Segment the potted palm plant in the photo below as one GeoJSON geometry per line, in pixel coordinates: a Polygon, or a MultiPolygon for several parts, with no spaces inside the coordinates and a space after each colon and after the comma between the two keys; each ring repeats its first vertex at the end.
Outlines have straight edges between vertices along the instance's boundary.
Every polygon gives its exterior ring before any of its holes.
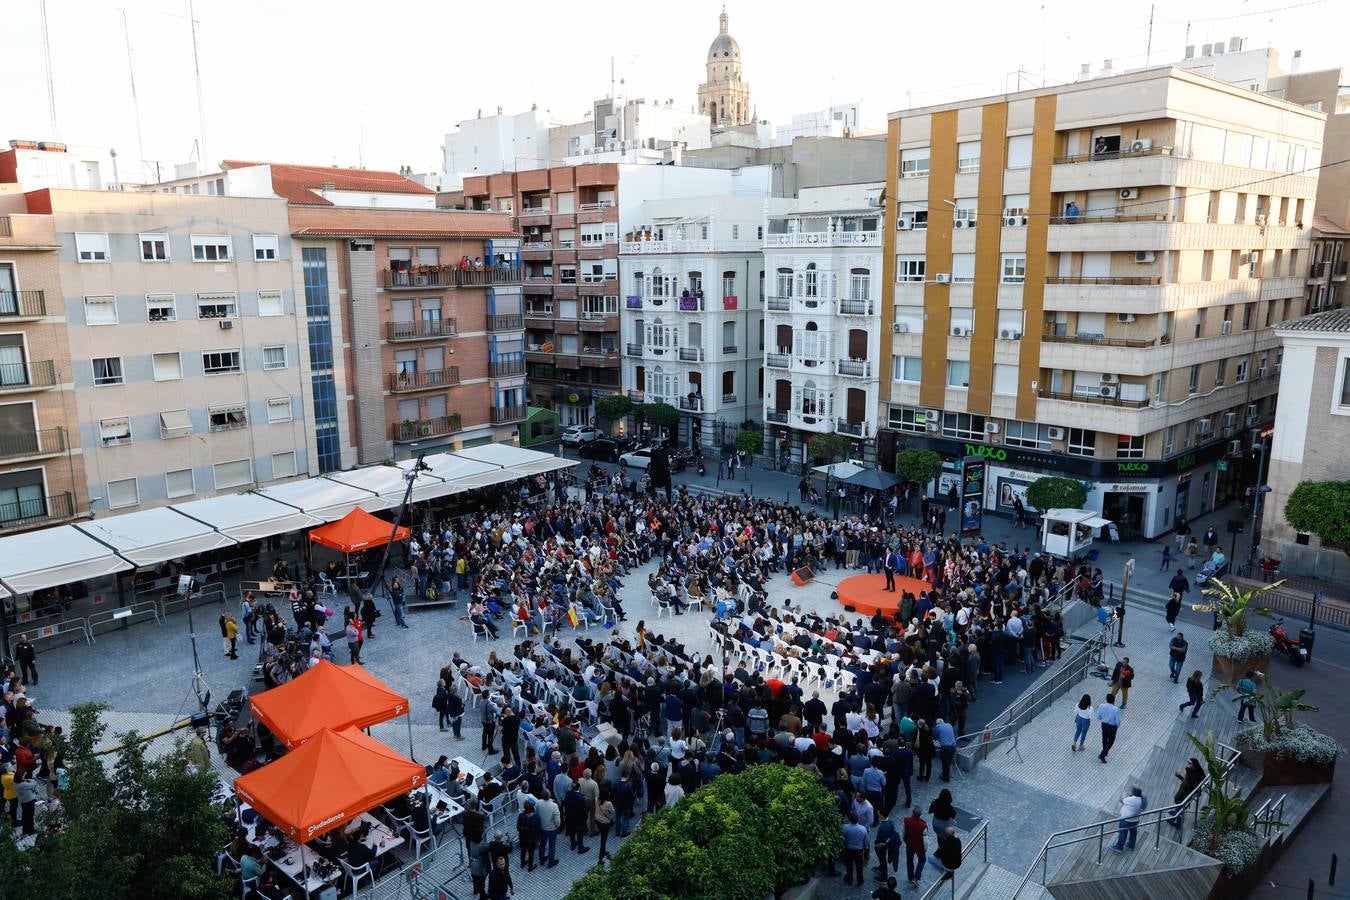
{"type": "MultiPolygon", "coordinates": [[[[1303,701],[1306,690],[1281,691],[1275,688],[1266,675],[1254,699],[1261,721],[1238,732],[1237,744],[1244,752],[1243,761],[1261,771],[1263,785],[1285,785],[1329,783],[1333,780],[1335,762],[1343,748],[1331,737],[1294,718],[1298,713],[1319,711],[1317,707],[1303,701]]],[[[1215,693],[1228,689],[1222,686],[1215,693]]]]}
{"type": "Polygon", "coordinates": [[[1268,668],[1270,654],[1274,645],[1273,638],[1265,632],[1248,630],[1251,615],[1270,615],[1272,611],[1268,608],[1251,605],[1261,595],[1280,586],[1282,581],[1241,591],[1216,578],[1202,591],[1207,601],[1193,606],[1198,611],[1214,613],[1216,631],[1208,642],[1213,655],[1212,675],[1221,679],[1224,685],[1234,685],[1248,669],[1263,671],[1268,668]]]}
{"type": "Polygon", "coordinates": [[[1273,820],[1255,818],[1246,804],[1246,800],[1228,785],[1229,764],[1218,751],[1215,736],[1211,733],[1203,740],[1192,734],[1188,736],[1200,754],[1207,776],[1202,784],[1203,802],[1190,846],[1220,861],[1223,865],[1218,882],[1210,892],[1211,897],[1242,896],[1259,875],[1258,867],[1264,844],[1255,829],[1264,826],[1279,826],[1284,824],[1273,820]]]}

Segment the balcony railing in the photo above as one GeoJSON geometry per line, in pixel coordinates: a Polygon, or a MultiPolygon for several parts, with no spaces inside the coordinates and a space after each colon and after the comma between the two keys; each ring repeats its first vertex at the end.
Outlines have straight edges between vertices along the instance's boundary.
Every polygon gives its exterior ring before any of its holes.
{"type": "Polygon", "coordinates": [[[778,424],[787,424],[789,418],[789,414],[787,410],[768,409],[764,414],[767,422],[778,424]]]}
{"type": "Polygon", "coordinates": [[[770,296],[765,299],[765,305],[768,310],[773,311],[790,311],[791,307],[791,297],[784,297],[770,296]]]}
{"type": "Polygon", "coordinates": [[[624,241],[620,243],[620,254],[660,254],[683,253],[705,253],[713,251],[713,243],[712,239],[702,240],[673,239],[675,240],[666,240],[624,241]]]}
{"type": "Polygon", "coordinates": [[[703,411],[703,398],[698,396],[688,397],[690,396],[679,397],[679,408],[684,411],[699,412],[703,411]]]}
{"type": "Polygon", "coordinates": [[[735,405],[737,402],[737,395],[733,393],[723,393],[721,400],[722,405],[727,406],[735,405]]]}
{"type": "Polygon", "coordinates": [[[487,316],[487,329],[494,332],[498,331],[519,330],[523,327],[523,318],[521,314],[500,314],[487,316]]]}
{"type": "Polygon", "coordinates": [[[428,437],[441,436],[462,430],[462,416],[457,413],[452,415],[412,420],[404,420],[391,426],[392,440],[398,442],[409,442],[428,437]]]}
{"type": "Polygon", "coordinates": [[[579,281],[583,284],[599,285],[607,281],[612,281],[617,280],[617,273],[605,273],[582,273],[579,281]]]}
{"type": "Polygon", "coordinates": [[[1053,165],[1071,164],[1160,155],[1171,155],[1173,148],[1160,146],[1144,150],[1134,151],[1128,149],[1067,156],[1057,156],[1053,158],[1053,165]]]}
{"type": "Polygon", "coordinates": [[[869,316],[873,314],[874,308],[870,300],[839,299],[838,304],[838,311],[840,315],[852,315],[869,316]]]}
{"type": "Polygon", "coordinates": [[[609,200],[599,201],[579,204],[578,210],[581,211],[589,211],[602,210],[613,206],[615,201],[609,200]]]}
{"type": "Polygon", "coordinates": [[[627,343],[625,349],[625,355],[632,357],[641,357],[643,354],[643,346],[635,343],[627,343]]]}
{"type": "Polygon", "coordinates": [[[551,241],[525,241],[522,246],[524,250],[531,251],[547,251],[552,249],[552,245],[551,241]]]}
{"type": "Polygon", "coordinates": [[[1129,400],[1118,396],[1103,396],[1099,394],[1089,394],[1074,392],[1056,392],[1042,389],[1039,393],[1040,399],[1045,399],[1113,406],[1138,409],[1147,407],[1149,403],[1148,399],[1136,400],[1129,400]]]}
{"type": "Polygon", "coordinates": [[[1313,262],[1310,267],[1309,275],[1309,279],[1322,279],[1328,277],[1331,269],[1331,265],[1330,261],[1322,261],[1318,262],[1313,262]]]}
{"type": "Polygon", "coordinates": [[[1338,280],[1345,280],[1350,272],[1350,260],[1341,260],[1336,263],[1332,273],[1332,277],[1338,280]]]}
{"type": "Polygon", "coordinates": [[[32,527],[72,518],[75,512],[72,493],[67,492],[59,494],[0,504],[0,531],[7,531],[20,528],[32,527]]]}
{"type": "Polygon", "coordinates": [[[1045,284],[1058,285],[1161,285],[1161,276],[1074,276],[1048,275],[1045,280],[1045,284]]]}
{"type": "Polygon", "coordinates": [[[521,283],[523,275],[523,269],[519,266],[510,266],[500,267],[495,266],[482,269],[455,269],[455,283],[459,286],[476,286],[521,283]]]}
{"type": "Polygon", "coordinates": [[[64,452],[67,448],[65,428],[55,427],[12,433],[0,434],[0,459],[10,459],[34,456],[52,455],[64,452]]]}
{"type": "Polygon", "coordinates": [[[686,294],[679,297],[678,304],[678,308],[682,311],[703,311],[704,307],[702,299],[695,295],[690,295],[686,294]]]}
{"type": "Polygon", "coordinates": [[[846,419],[841,418],[836,420],[836,431],[840,433],[856,437],[863,437],[867,430],[867,422],[851,422],[846,419]]]}
{"type": "Polygon", "coordinates": [[[782,233],[770,233],[765,235],[764,243],[766,247],[776,246],[799,247],[824,246],[836,247],[857,246],[881,246],[881,231],[850,231],[835,229],[827,231],[802,231],[782,233]]]}
{"type": "Polygon", "coordinates": [[[1042,341],[1055,342],[1078,343],[1105,346],[1140,348],[1154,346],[1158,341],[1152,338],[1140,339],[1107,338],[1099,334],[1065,333],[1057,333],[1053,331],[1047,331],[1042,334],[1042,341]]]}
{"type": "Polygon", "coordinates": [[[0,392],[16,392],[53,387],[56,383],[54,362],[49,360],[40,360],[23,363],[12,363],[0,364],[0,392]]]}
{"type": "Polygon", "coordinates": [[[458,384],[460,380],[459,366],[452,366],[441,369],[397,372],[389,374],[389,387],[392,392],[405,392],[458,384]]]}
{"type": "Polygon", "coordinates": [[[689,362],[702,362],[704,357],[704,352],[702,348],[688,347],[681,347],[678,352],[680,361],[689,362]]]}
{"type": "Polygon", "coordinates": [[[735,345],[724,345],[722,348],[722,354],[725,356],[735,355],[739,353],[739,347],[735,345]]]}
{"type": "Polygon", "coordinates": [[[552,211],[549,205],[541,205],[539,206],[523,206],[517,215],[521,216],[551,215],[552,211]]]}
{"type": "Polygon", "coordinates": [[[428,288],[443,288],[456,286],[455,274],[458,270],[448,266],[416,270],[386,270],[385,275],[385,288],[393,290],[428,288]]]}
{"type": "Polygon", "coordinates": [[[765,360],[767,368],[786,369],[790,368],[791,362],[791,358],[790,353],[780,351],[766,353],[765,360]]]}
{"type": "Polygon", "coordinates": [[[0,320],[6,317],[21,318],[38,318],[46,315],[45,294],[44,290],[27,290],[18,292],[10,291],[0,291],[0,320]]]}
{"type": "Polygon", "coordinates": [[[1169,221],[1168,215],[1164,213],[1154,213],[1152,214],[1132,214],[1060,215],[1050,216],[1050,224],[1056,225],[1115,223],[1164,222],[1169,221]]]}
{"type": "Polygon", "coordinates": [[[870,377],[872,370],[870,360],[862,359],[842,359],[837,361],[837,374],[842,376],[863,377],[870,377]]]}
{"type": "Polygon", "coordinates": [[[491,408],[491,424],[497,425],[520,421],[525,419],[527,407],[523,404],[505,406],[495,406],[491,408]]]}
{"type": "Polygon", "coordinates": [[[521,359],[514,359],[490,361],[488,365],[490,377],[503,377],[523,375],[525,371],[525,360],[521,359]]]}
{"type": "Polygon", "coordinates": [[[439,318],[437,319],[424,319],[405,322],[391,322],[387,324],[386,332],[388,341],[406,341],[434,339],[454,336],[457,332],[457,320],[452,318],[439,318]]]}

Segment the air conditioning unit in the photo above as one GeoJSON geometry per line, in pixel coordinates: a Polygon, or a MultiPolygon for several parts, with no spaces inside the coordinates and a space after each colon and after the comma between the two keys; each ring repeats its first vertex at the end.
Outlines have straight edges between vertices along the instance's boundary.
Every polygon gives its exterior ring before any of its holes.
{"type": "Polygon", "coordinates": [[[1228,445],[1228,454],[1232,456],[1242,455],[1243,451],[1242,440],[1231,440],[1228,445]]]}
{"type": "Polygon", "coordinates": [[[998,434],[1000,431],[1000,427],[999,422],[987,421],[985,425],[985,432],[989,434],[998,434]]]}
{"type": "Polygon", "coordinates": [[[222,330],[231,330],[234,326],[234,322],[231,320],[220,320],[218,323],[218,327],[222,330]]]}
{"type": "Polygon", "coordinates": [[[1251,264],[1252,260],[1252,254],[1250,253],[1239,254],[1239,266],[1247,266],[1251,264]]]}
{"type": "Polygon", "coordinates": [[[1050,426],[1047,431],[1047,434],[1050,440],[1063,440],[1065,436],[1065,429],[1057,426],[1050,426]]]}
{"type": "Polygon", "coordinates": [[[1118,195],[1120,200],[1134,200],[1139,198],[1139,189],[1135,188],[1123,188],[1125,189],[1120,189],[1118,195]]]}
{"type": "Polygon", "coordinates": [[[898,218],[896,225],[897,230],[912,230],[913,226],[913,221],[902,218],[898,218]]]}
{"type": "Polygon", "coordinates": [[[1018,224],[1021,226],[1027,226],[1029,221],[1028,216],[1020,216],[1018,224]]]}
{"type": "Polygon", "coordinates": [[[1004,217],[1003,222],[1003,226],[1014,227],[1020,225],[1019,217],[1011,216],[1009,217],[1004,217]]]}
{"type": "Polygon", "coordinates": [[[971,329],[958,326],[952,328],[952,336],[959,336],[968,337],[971,333],[971,329]]]}
{"type": "Polygon", "coordinates": [[[1257,367],[1256,373],[1256,377],[1259,378],[1265,377],[1267,373],[1267,369],[1265,366],[1257,367]]]}
{"type": "Polygon", "coordinates": [[[1231,334],[1232,326],[1232,320],[1224,320],[1222,323],[1222,327],[1221,332],[1223,335],[1227,335],[1231,334]]]}
{"type": "Polygon", "coordinates": [[[1247,428],[1255,428],[1259,423],[1259,415],[1253,414],[1249,414],[1245,420],[1247,428]]]}
{"type": "Polygon", "coordinates": [[[1118,389],[1116,385],[1110,384],[1102,384],[1099,389],[1099,396],[1106,398],[1115,398],[1117,395],[1118,389]]]}
{"type": "Polygon", "coordinates": [[[927,409],[925,412],[926,420],[931,423],[936,423],[940,421],[941,415],[940,411],[936,409],[927,409]]]}
{"type": "Polygon", "coordinates": [[[969,221],[966,219],[955,219],[953,225],[954,228],[963,229],[968,227],[969,221]]]}
{"type": "Polygon", "coordinates": [[[1212,424],[1209,418],[1200,418],[1196,424],[1196,431],[1200,434],[1209,434],[1212,430],[1212,424]]]}
{"type": "Polygon", "coordinates": [[[907,324],[901,323],[897,323],[892,326],[893,333],[898,334],[903,334],[908,333],[909,329],[907,324]]]}
{"type": "Polygon", "coordinates": [[[1133,314],[1124,313],[1120,314],[1117,314],[1117,322],[1121,324],[1133,324],[1136,320],[1136,316],[1133,314]]]}
{"type": "Polygon", "coordinates": [[[926,426],[928,431],[932,433],[936,433],[940,430],[940,426],[938,422],[934,421],[929,421],[926,426]]]}
{"type": "Polygon", "coordinates": [[[939,284],[951,284],[951,278],[950,273],[937,273],[934,277],[934,283],[939,284]]]}
{"type": "Polygon", "coordinates": [[[1013,339],[1013,333],[1010,329],[1005,329],[1000,332],[1000,337],[1005,340],[1009,340],[1013,339]]]}
{"type": "Polygon", "coordinates": [[[1250,403],[1246,410],[1247,417],[1256,417],[1259,413],[1259,405],[1256,403],[1250,403]]]}
{"type": "Polygon", "coordinates": [[[1151,251],[1136,251],[1134,257],[1135,262],[1141,264],[1154,262],[1156,258],[1155,252],[1151,251]]]}
{"type": "Polygon", "coordinates": [[[1222,422],[1224,429],[1235,427],[1237,415],[1235,412],[1229,411],[1224,414],[1222,422]]]}
{"type": "Polygon", "coordinates": [[[1114,384],[1118,383],[1119,379],[1118,375],[1109,373],[1103,373],[1100,380],[1102,384],[1114,384]]]}
{"type": "Polygon", "coordinates": [[[1151,139],[1139,139],[1132,142],[1129,148],[1131,152],[1144,152],[1152,149],[1153,143],[1151,139]]]}

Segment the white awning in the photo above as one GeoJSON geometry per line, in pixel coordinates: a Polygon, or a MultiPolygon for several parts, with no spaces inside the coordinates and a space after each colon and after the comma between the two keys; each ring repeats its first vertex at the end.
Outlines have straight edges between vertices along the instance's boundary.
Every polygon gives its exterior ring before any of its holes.
{"type": "Polygon", "coordinates": [[[1094,528],[1099,528],[1112,524],[1111,520],[1098,516],[1093,517],[1082,521],[1079,524],[1094,528]]]}
{"type": "Polygon", "coordinates": [[[453,482],[457,492],[478,488],[482,488],[515,480],[524,476],[513,469],[497,468],[489,471],[463,477],[453,482]]]}
{"type": "Polygon", "coordinates": [[[522,475],[536,475],[573,467],[579,465],[577,461],[545,454],[546,458],[514,467],[513,468],[522,475]]]}
{"type": "MultiPolygon", "coordinates": [[[[332,472],[324,477],[343,484],[373,492],[388,502],[390,508],[395,508],[402,502],[407,486],[404,475],[409,467],[378,465],[349,471],[332,472]]],[[[444,481],[429,472],[422,471],[416,480],[411,498],[412,502],[429,499],[448,493],[444,488],[444,481]]]]}
{"type": "Polygon", "coordinates": [[[175,504],[171,508],[211,526],[219,531],[240,542],[255,540],[275,535],[293,532],[323,524],[323,520],[253,492],[246,492],[175,504]]]}
{"type": "Polygon", "coordinates": [[[0,581],[15,596],[88,579],[106,576],[131,569],[132,565],[117,555],[110,549],[70,524],[0,538],[0,581]]]}
{"type": "Polygon", "coordinates": [[[518,466],[538,461],[542,458],[548,458],[552,455],[501,443],[491,443],[456,451],[453,455],[464,458],[494,464],[505,468],[518,466]]]}
{"type": "Polygon", "coordinates": [[[829,475],[839,480],[846,479],[864,470],[864,468],[848,462],[839,462],[814,467],[812,471],[825,475],[829,475]]]}
{"type": "MultiPolygon", "coordinates": [[[[499,465],[465,458],[457,454],[449,453],[443,453],[424,457],[424,463],[432,468],[430,474],[443,481],[439,487],[429,488],[425,498],[444,496],[465,491],[474,486],[484,486],[480,484],[463,484],[464,479],[503,472],[499,465]]],[[[412,466],[413,460],[397,462],[399,468],[406,469],[412,466]]],[[[420,477],[418,490],[421,490],[420,477]]],[[[497,483],[489,480],[488,484],[497,483]]]]}
{"type": "Polygon", "coordinates": [[[307,479],[274,485],[260,489],[258,494],[295,507],[328,523],[342,518],[358,506],[371,513],[390,508],[394,503],[370,491],[322,477],[315,477],[307,479]]]}
{"type": "Polygon", "coordinates": [[[232,538],[169,507],[160,507],[76,524],[76,528],[116,550],[119,555],[136,566],[147,566],[235,544],[232,538]]]}

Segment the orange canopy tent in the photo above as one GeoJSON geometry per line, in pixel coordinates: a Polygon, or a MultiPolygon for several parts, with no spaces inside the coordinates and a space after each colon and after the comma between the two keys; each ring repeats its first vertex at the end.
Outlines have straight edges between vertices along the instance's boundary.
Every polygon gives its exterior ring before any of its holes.
{"type": "Polygon", "coordinates": [[[234,786],[239,797],[285,833],[302,844],[399,795],[412,791],[425,782],[425,768],[354,728],[338,731],[324,729],[302,746],[277,760],[236,779],[234,786]]]}
{"type": "Polygon", "coordinates": [[[325,729],[364,728],[408,713],[409,702],[359,665],[343,666],[324,660],[311,667],[300,676],[251,698],[252,713],[289,749],[301,744],[325,729]]]}
{"type": "Polygon", "coordinates": [[[352,553],[372,547],[382,546],[390,542],[392,533],[394,541],[408,540],[411,531],[405,526],[399,526],[395,533],[391,528],[391,524],[357,507],[341,519],[310,531],[310,541],[338,550],[343,553],[352,553]]]}

